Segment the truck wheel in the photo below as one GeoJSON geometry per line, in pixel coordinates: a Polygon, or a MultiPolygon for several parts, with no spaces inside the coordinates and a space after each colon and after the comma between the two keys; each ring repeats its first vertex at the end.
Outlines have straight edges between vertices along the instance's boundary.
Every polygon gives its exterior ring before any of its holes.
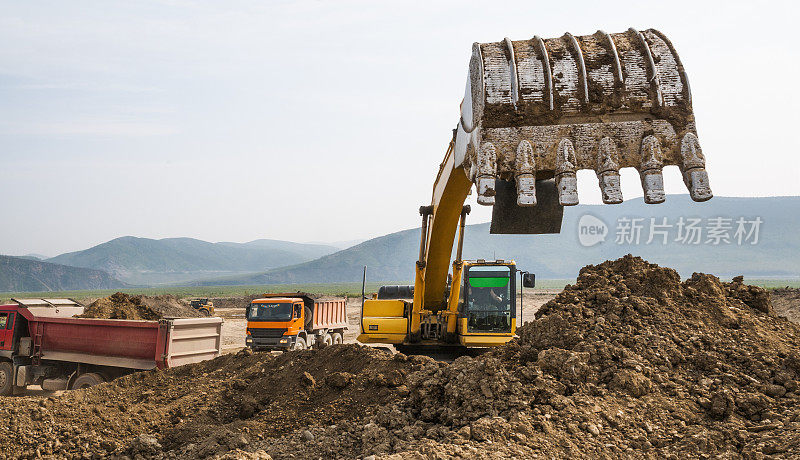
{"type": "Polygon", "coordinates": [[[12,394],[13,390],[13,368],[10,362],[3,361],[5,362],[0,362],[0,396],[8,396],[12,394]]]}
{"type": "Polygon", "coordinates": [[[336,332],[332,334],[332,344],[336,345],[338,344],[342,344],[343,342],[343,337],[342,333],[336,332]]]}
{"type": "Polygon", "coordinates": [[[210,314],[209,310],[204,308],[205,309],[200,309],[199,312],[202,315],[207,317],[211,315],[210,314]]]}
{"type": "Polygon", "coordinates": [[[326,346],[332,345],[333,343],[333,339],[331,335],[332,334],[326,333],[323,338],[322,343],[326,346]]]}
{"type": "Polygon", "coordinates": [[[304,350],[308,347],[304,338],[300,336],[298,336],[294,345],[292,349],[295,350],[304,350]]]}
{"type": "Polygon", "coordinates": [[[72,389],[79,389],[88,388],[99,384],[105,382],[105,379],[100,375],[96,373],[84,373],[77,377],[72,385],[72,389]]]}

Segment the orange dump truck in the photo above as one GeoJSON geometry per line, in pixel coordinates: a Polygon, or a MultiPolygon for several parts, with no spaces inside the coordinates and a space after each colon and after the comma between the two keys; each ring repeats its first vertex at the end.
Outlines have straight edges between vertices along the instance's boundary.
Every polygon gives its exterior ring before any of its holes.
{"type": "Polygon", "coordinates": [[[346,299],[324,300],[316,300],[306,293],[290,293],[288,294],[267,294],[251,302],[246,311],[247,324],[246,339],[247,346],[255,350],[294,350],[342,343],[344,332],[347,328],[346,299]]]}

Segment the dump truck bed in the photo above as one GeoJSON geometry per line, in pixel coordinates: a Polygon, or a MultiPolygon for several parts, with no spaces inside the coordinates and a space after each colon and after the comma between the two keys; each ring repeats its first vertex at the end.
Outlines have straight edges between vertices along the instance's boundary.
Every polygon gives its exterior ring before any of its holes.
{"type": "Polygon", "coordinates": [[[75,318],[36,315],[24,308],[19,308],[20,313],[27,319],[33,355],[45,360],[67,361],[139,369],[168,368],[210,359],[220,355],[222,318],[163,319],[159,321],[153,321],[75,318]]]}
{"type": "Polygon", "coordinates": [[[347,328],[346,301],[343,299],[338,299],[334,300],[330,300],[314,301],[312,330],[324,329],[332,329],[347,328]]]}

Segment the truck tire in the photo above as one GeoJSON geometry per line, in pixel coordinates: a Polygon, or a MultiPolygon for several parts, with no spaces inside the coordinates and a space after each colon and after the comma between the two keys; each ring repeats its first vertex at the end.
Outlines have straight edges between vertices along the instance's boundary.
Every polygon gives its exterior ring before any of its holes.
{"type": "Polygon", "coordinates": [[[204,309],[200,309],[199,312],[201,315],[206,317],[210,316],[210,312],[208,309],[202,308],[204,309]]]}
{"type": "Polygon", "coordinates": [[[342,344],[343,342],[343,337],[342,333],[338,332],[334,332],[332,335],[332,344],[335,345],[342,344]]]}
{"type": "Polygon", "coordinates": [[[99,384],[105,382],[105,380],[100,374],[94,373],[84,373],[76,378],[72,385],[72,389],[79,389],[88,388],[99,384]]]}
{"type": "Polygon", "coordinates": [[[322,343],[325,345],[323,346],[328,346],[333,344],[333,339],[331,334],[327,333],[323,336],[322,343]]]}
{"type": "Polygon", "coordinates": [[[10,396],[13,391],[13,368],[10,362],[4,361],[0,363],[0,396],[10,396]]]}
{"type": "Polygon", "coordinates": [[[305,340],[302,336],[298,336],[294,345],[291,350],[304,350],[308,347],[305,340]]]}

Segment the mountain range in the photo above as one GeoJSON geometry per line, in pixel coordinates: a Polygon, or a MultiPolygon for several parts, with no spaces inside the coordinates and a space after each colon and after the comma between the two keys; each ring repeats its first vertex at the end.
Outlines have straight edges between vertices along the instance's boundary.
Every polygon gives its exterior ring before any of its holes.
{"type": "MultiPolygon", "coordinates": [[[[545,279],[574,279],[581,267],[630,253],[676,269],[685,277],[696,271],[728,277],[740,274],[753,278],[795,278],[800,276],[800,237],[798,233],[800,197],[731,198],[718,196],[706,203],[694,203],[685,195],[672,195],[661,205],[645,205],[640,197],[617,205],[581,205],[565,208],[561,234],[533,235],[490,235],[488,223],[467,225],[463,256],[468,259],[514,259],[520,269],[531,271],[545,279]]],[[[368,281],[399,282],[413,279],[414,265],[418,253],[420,232],[417,227],[368,240],[342,250],[331,245],[298,243],[265,239],[242,243],[224,242],[214,243],[188,238],[149,239],[126,236],[80,251],[64,254],[42,261],[26,258],[4,257],[0,269],[0,291],[64,289],[90,289],[96,286],[150,285],[248,285],[306,283],[356,282],[361,280],[363,266],[368,266],[368,281]],[[81,271],[69,270],[75,267],[89,270],[81,271]]]]}
{"type": "Polygon", "coordinates": [[[127,283],[141,285],[151,285],[186,282],[198,278],[265,271],[272,268],[309,261],[338,250],[335,246],[297,243],[275,240],[262,239],[244,243],[221,242],[215,243],[189,238],[176,238],[154,239],[125,236],[98,245],[85,250],[68,253],[51,258],[47,262],[105,271],[127,283]]]}
{"type": "MultiPolygon", "coordinates": [[[[542,279],[574,279],[581,267],[632,253],[655,263],[675,268],[685,277],[696,271],[731,276],[795,278],[800,275],[800,220],[800,197],[779,197],[745,198],[717,197],[705,203],[694,203],[685,195],[670,195],[664,204],[646,206],[641,198],[629,200],[619,205],[581,205],[565,208],[561,233],[544,235],[490,235],[488,223],[468,225],[465,232],[464,257],[468,259],[515,259],[519,268],[534,272],[542,279]],[[587,235],[591,227],[606,228],[602,240],[588,242],[587,235]],[[741,225],[745,234],[737,234],[741,225]]],[[[202,285],[243,285],[324,282],[352,282],[361,280],[363,266],[368,266],[367,279],[371,281],[400,281],[412,279],[419,246],[419,229],[411,229],[372,239],[355,246],[312,261],[255,274],[209,279],[194,283],[202,285]]]]}

